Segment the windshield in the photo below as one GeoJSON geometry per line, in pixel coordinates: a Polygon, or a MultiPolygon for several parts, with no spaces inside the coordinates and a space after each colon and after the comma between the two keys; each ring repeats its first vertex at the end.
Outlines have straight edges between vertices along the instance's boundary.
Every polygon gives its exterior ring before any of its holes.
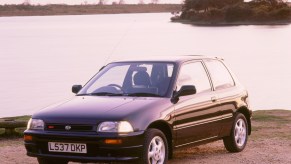
{"type": "Polygon", "coordinates": [[[155,97],[162,97],[166,95],[171,81],[173,73],[174,65],[173,63],[147,63],[149,62],[141,63],[113,63],[108,65],[92,78],[81,90],[78,95],[85,95],[108,96],[132,96],[155,97]]]}

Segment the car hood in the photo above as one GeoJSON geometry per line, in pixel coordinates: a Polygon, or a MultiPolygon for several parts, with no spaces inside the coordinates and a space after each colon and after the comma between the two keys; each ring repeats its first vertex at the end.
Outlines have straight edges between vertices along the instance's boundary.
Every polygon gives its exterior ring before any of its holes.
{"type": "Polygon", "coordinates": [[[48,123],[63,123],[86,124],[97,123],[101,121],[111,121],[126,120],[129,118],[134,117],[135,113],[145,112],[146,108],[153,108],[162,101],[164,101],[168,98],[136,97],[120,97],[98,96],[76,96],[70,100],[60,104],[48,107],[34,114],[32,118],[44,119],[43,120],[48,123]]]}

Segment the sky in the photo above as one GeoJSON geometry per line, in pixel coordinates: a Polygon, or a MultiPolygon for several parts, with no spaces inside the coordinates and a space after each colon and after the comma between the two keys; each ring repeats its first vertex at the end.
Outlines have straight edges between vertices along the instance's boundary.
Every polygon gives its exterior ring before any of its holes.
{"type": "MultiPolygon", "coordinates": [[[[29,0],[31,4],[81,4],[85,2],[85,1],[89,4],[95,4],[99,2],[99,0],[29,0]]],[[[24,2],[26,0],[0,0],[0,4],[20,4],[24,2]]],[[[184,0],[159,0],[159,3],[180,3],[184,0]]],[[[135,4],[139,2],[139,0],[123,0],[128,4],[135,4]]],[[[112,2],[119,2],[119,0],[105,0],[107,4],[112,4],[112,2]]],[[[149,3],[153,0],[142,0],[146,3],[149,3]]]]}

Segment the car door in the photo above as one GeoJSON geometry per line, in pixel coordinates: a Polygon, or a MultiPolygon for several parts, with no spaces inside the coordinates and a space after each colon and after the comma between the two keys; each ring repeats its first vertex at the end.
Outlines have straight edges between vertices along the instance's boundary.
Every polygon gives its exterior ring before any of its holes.
{"type": "Polygon", "coordinates": [[[217,96],[216,96],[220,104],[221,117],[220,122],[222,129],[220,133],[220,136],[224,136],[229,135],[232,126],[233,118],[233,112],[237,109],[238,101],[241,101],[242,95],[244,88],[240,88],[236,85],[234,80],[230,72],[221,60],[215,60],[209,59],[204,61],[211,78],[213,84],[214,92],[217,96]]]}
{"type": "Polygon", "coordinates": [[[174,130],[176,134],[177,139],[174,145],[177,147],[210,139],[216,138],[220,130],[220,124],[217,123],[220,116],[220,110],[218,104],[220,103],[216,100],[216,96],[212,89],[211,82],[203,64],[201,61],[197,61],[189,63],[183,64],[180,69],[176,85],[177,86],[176,91],[178,91],[182,85],[194,85],[197,91],[195,95],[184,96],[180,97],[178,102],[175,105],[175,110],[174,115],[175,119],[174,124],[174,130]]]}

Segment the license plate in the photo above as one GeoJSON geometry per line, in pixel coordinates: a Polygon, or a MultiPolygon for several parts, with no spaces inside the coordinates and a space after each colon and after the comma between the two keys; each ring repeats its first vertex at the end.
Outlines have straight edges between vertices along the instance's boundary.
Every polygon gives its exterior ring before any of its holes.
{"type": "Polygon", "coordinates": [[[48,142],[48,150],[51,152],[60,152],[77,153],[87,153],[87,149],[86,144],[80,143],[68,143],[52,142],[48,142]]]}

